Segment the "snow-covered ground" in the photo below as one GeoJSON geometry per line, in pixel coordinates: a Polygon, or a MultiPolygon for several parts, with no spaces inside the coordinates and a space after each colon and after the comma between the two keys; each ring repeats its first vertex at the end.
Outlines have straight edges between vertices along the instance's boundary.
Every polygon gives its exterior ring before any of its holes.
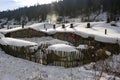
{"type": "MultiPolygon", "coordinates": [[[[0,80],[95,80],[96,76],[94,76],[100,72],[96,72],[92,70],[84,70],[86,69],[82,67],[72,68],[67,68],[51,66],[46,66],[32,62],[25,60],[13,57],[6,54],[2,51],[0,49],[0,80]]],[[[100,80],[107,80],[109,79],[114,77],[112,75],[108,75],[105,73],[104,72],[100,80]]],[[[116,80],[119,80],[120,78],[116,77],[116,80]]]]}

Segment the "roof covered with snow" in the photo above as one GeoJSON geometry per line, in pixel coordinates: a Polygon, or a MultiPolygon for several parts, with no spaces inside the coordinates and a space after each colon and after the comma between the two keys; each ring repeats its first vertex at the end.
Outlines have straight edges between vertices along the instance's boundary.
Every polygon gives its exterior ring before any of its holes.
{"type": "MultiPolygon", "coordinates": [[[[46,23],[36,23],[26,27],[27,28],[31,28],[35,30],[44,32],[50,34],[55,34],[57,32],[70,32],[81,36],[85,38],[92,37],[97,41],[109,43],[119,43],[120,45],[120,22],[116,23],[117,26],[111,26],[111,24],[110,23],[102,22],[90,22],[91,28],[86,28],[87,24],[87,22],[82,23],[78,23],[77,22],[73,23],[74,28],[70,28],[70,23],[65,24],[65,27],[67,27],[63,29],[61,25],[63,24],[58,24],[56,25],[56,29],[53,29],[52,24],[46,23]],[[105,36],[105,29],[107,29],[107,33],[105,36]]],[[[16,28],[15,28],[7,30],[0,30],[0,32],[5,33],[18,30],[23,29],[20,27],[16,28]]]]}
{"type": "Polygon", "coordinates": [[[7,33],[16,31],[21,30],[26,28],[19,27],[15,27],[17,28],[7,29],[0,29],[0,33],[6,34],[7,33]]]}
{"type": "Polygon", "coordinates": [[[27,27],[34,29],[38,31],[42,31],[46,32],[46,29],[51,29],[53,25],[49,23],[45,22],[41,23],[34,24],[30,26],[27,27]]]}
{"type": "Polygon", "coordinates": [[[62,51],[67,52],[77,52],[77,51],[74,46],[72,46],[64,44],[54,44],[56,45],[52,45],[47,48],[47,50],[62,51]]]}
{"type": "Polygon", "coordinates": [[[11,38],[1,38],[0,40],[0,44],[5,45],[20,46],[31,46],[36,45],[38,44],[33,42],[22,40],[11,38]]]}
{"type": "Polygon", "coordinates": [[[51,37],[34,37],[32,38],[20,38],[20,39],[29,41],[37,43],[39,45],[46,44],[50,45],[57,44],[69,44],[73,45],[67,41],[59,40],[60,39],[55,39],[51,37]]]}
{"type": "Polygon", "coordinates": [[[56,39],[55,39],[48,41],[43,41],[39,43],[42,44],[52,44],[50,45],[55,44],[71,44],[69,42],[56,39]]]}
{"type": "Polygon", "coordinates": [[[52,28],[52,24],[46,23],[48,22],[44,22],[42,23],[35,23],[31,25],[27,26],[24,26],[24,28],[20,27],[13,28],[11,29],[0,29],[0,33],[6,34],[7,33],[16,31],[30,28],[30,29],[34,29],[34,30],[46,32],[46,29],[44,28],[50,29],[48,28],[52,28]]]}

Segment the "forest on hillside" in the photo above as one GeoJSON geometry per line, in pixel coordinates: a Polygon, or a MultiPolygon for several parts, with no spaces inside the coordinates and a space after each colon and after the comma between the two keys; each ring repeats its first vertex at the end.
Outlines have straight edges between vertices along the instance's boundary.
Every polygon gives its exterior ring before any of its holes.
{"type": "Polygon", "coordinates": [[[58,2],[54,2],[50,4],[43,4],[41,5],[37,4],[33,6],[28,7],[24,7],[17,9],[13,10],[9,10],[0,12],[0,19],[5,18],[7,18],[9,20],[13,19],[13,18],[18,21],[22,20],[21,19],[21,17],[27,17],[28,19],[28,21],[34,20],[38,20],[42,21],[46,20],[47,15],[50,14],[56,14],[62,17],[67,16],[72,17],[76,17],[80,15],[83,15],[87,17],[88,16],[92,13],[99,14],[102,7],[102,12],[107,12],[109,17],[112,19],[113,19],[117,16],[119,16],[120,12],[120,0],[59,0],[58,2]]]}

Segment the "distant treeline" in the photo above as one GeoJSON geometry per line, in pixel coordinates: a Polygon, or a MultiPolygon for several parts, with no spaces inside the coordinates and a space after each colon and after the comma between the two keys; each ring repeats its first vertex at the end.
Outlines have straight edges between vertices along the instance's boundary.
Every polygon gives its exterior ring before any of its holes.
{"type": "Polygon", "coordinates": [[[15,18],[13,19],[20,21],[22,16],[28,17],[28,19],[29,21],[34,20],[39,20],[44,21],[46,19],[47,15],[53,13],[53,12],[59,15],[60,16],[64,17],[65,16],[75,17],[79,15],[89,16],[92,13],[100,14],[99,13],[101,10],[101,8],[103,12],[108,12],[108,17],[109,15],[112,19],[113,17],[114,19],[115,15],[119,15],[120,13],[120,0],[60,0],[57,2],[55,2],[51,4],[35,5],[33,6],[20,8],[15,10],[11,10],[0,12],[0,18],[8,18],[8,20],[15,18]]]}

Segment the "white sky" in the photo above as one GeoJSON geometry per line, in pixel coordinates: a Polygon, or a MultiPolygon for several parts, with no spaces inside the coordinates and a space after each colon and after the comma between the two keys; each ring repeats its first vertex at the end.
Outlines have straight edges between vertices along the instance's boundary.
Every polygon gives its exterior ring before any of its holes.
{"type": "Polygon", "coordinates": [[[15,9],[19,7],[28,6],[38,4],[36,3],[43,4],[50,3],[54,1],[59,1],[57,0],[0,0],[0,11],[11,9],[15,9]]]}

